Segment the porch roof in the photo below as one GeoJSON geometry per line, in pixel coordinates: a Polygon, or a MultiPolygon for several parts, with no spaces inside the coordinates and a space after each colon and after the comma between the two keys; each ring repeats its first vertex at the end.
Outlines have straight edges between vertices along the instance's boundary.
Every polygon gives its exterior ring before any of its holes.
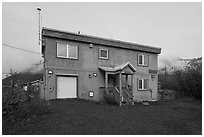
{"type": "Polygon", "coordinates": [[[99,66],[99,69],[106,72],[115,72],[115,71],[114,67],[111,67],[99,66]]]}
{"type": "Polygon", "coordinates": [[[113,72],[122,71],[124,68],[129,67],[134,73],[136,70],[132,64],[128,62],[126,63],[125,63],[121,65],[113,67],[99,66],[99,69],[106,72],[113,72]]]}

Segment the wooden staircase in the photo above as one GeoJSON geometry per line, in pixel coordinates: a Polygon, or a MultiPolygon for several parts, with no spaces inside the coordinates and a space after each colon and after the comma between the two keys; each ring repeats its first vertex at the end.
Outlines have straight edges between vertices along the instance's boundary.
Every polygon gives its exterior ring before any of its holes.
{"type": "MultiPolygon", "coordinates": [[[[121,100],[120,104],[123,105],[130,105],[128,104],[133,105],[134,105],[133,95],[131,94],[129,90],[125,89],[123,89],[121,93],[121,100]]],[[[120,93],[117,87],[114,87],[116,92],[119,94],[120,94],[120,93]]]]}
{"type": "Polygon", "coordinates": [[[125,89],[123,89],[122,92],[122,96],[123,100],[122,101],[124,100],[126,103],[127,104],[134,105],[133,96],[130,92],[129,90],[125,89]]]}

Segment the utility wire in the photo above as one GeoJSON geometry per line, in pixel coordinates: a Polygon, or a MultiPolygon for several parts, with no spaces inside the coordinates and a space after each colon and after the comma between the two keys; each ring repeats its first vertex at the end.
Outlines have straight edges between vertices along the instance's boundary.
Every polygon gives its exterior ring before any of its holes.
{"type": "Polygon", "coordinates": [[[28,52],[36,54],[41,54],[41,53],[30,51],[28,50],[15,47],[5,44],[1,44],[4,46],[5,46],[19,50],[28,52]]]}

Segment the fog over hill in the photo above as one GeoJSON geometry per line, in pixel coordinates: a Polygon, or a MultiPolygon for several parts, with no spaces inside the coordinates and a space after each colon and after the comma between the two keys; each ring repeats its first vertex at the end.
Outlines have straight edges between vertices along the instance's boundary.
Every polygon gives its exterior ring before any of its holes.
{"type": "Polygon", "coordinates": [[[3,79],[10,76],[10,73],[29,73],[34,74],[43,73],[43,60],[40,60],[34,63],[26,64],[26,62],[22,65],[20,69],[14,68],[10,68],[10,72],[4,73],[6,72],[2,73],[2,79],[3,79]]]}
{"type": "Polygon", "coordinates": [[[23,70],[22,73],[29,73],[27,72],[34,73],[42,73],[43,65],[43,60],[40,61],[36,63],[33,63],[30,67],[23,70]]]}
{"type": "Polygon", "coordinates": [[[166,69],[168,73],[170,73],[174,71],[179,69],[183,69],[186,65],[187,66],[190,61],[199,62],[201,61],[202,63],[202,57],[195,59],[197,58],[189,59],[184,59],[177,57],[170,56],[168,57],[163,57],[159,58],[159,62],[158,69],[159,73],[164,73],[165,67],[166,65],[166,69]]]}

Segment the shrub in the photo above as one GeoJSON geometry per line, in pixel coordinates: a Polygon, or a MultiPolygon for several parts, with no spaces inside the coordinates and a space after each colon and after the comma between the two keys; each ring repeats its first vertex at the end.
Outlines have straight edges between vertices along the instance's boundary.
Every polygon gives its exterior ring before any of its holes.
{"type": "Polygon", "coordinates": [[[116,105],[117,103],[114,98],[113,96],[106,96],[104,97],[106,102],[106,103],[116,105]]]}
{"type": "MultiPolygon", "coordinates": [[[[116,97],[117,99],[116,94],[114,94],[114,90],[113,89],[109,89],[109,91],[104,91],[104,98],[106,103],[115,105],[118,104],[116,99],[116,97]]],[[[118,98],[119,98],[119,97],[118,96],[118,98]]]]}
{"type": "Polygon", "coordinates": [[[24,90],[19,87],[14,87],[10,89],[10,90],[3,94],[2,99],[2,115],[3,121],[8,121],[25,120],[29,120],[34,117],[36,117],[49,112],[49,108],[44,100],[39,99],[38,97],[32,96],[31,91],[28,92],[24,90]]]}

